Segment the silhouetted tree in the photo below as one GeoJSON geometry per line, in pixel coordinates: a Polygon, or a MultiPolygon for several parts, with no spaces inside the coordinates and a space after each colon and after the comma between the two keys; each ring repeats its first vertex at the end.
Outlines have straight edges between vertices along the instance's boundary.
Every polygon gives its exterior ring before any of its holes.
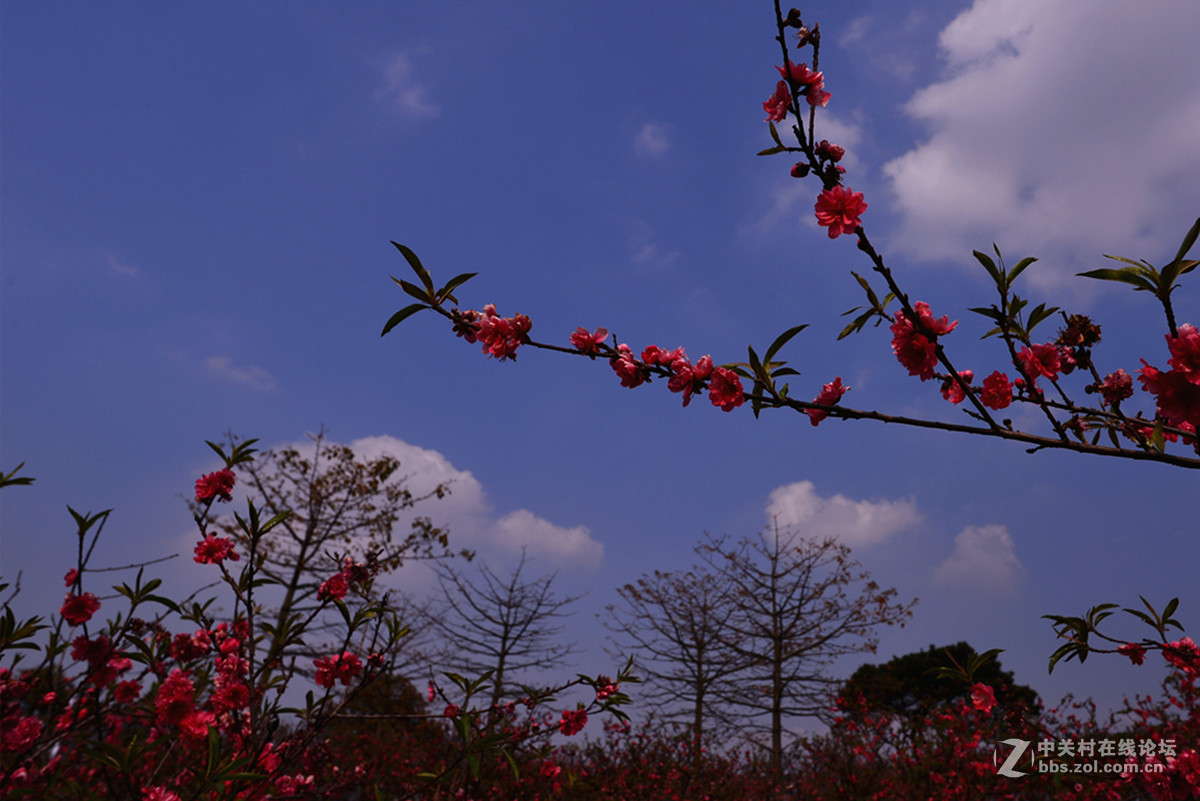
{"type": "Polygon", "coordinates": [[[691,570],[665,573],[658,570],[618,589],[623,605],[609,605],[606,626],[620,638],[613,641],[626,652],[631,652],[648,691],[639,699],[655,703],[660,719],[684,721],[690,730],[693,768],[699,765],[703,738],[714,720],[727,721],[722,701],[730,692],[730,677],[743,667],[742,657],[730,646],[726,623],[732,608],[731,585],[703,566],[691,570]]]}
{"type": "Polygon", "coordinates": [[[732,545],[711,537],[697,548],[700,557],[729,588],[730,612],[723,629],[727,645],[742,658],[743,665],[725,698],[744,716],[748,735],[767,735],[770,767],[775,784],[782,787],[785,723],[789,718],[818,715],[826,705],[835,680],[825,671],[840,656],[876,649],[875,629],[880,625],[905,624],[916,601],[905,604],[894,603],[896,589],[881,589],[851,556],[849,548],[833,539],[805,539],[797,530],[774,527],[759,538],[744,538],[732,545]]]}
{"type": "Polygon", "coordinates": [[[492,689],[490,701],[494,708],[504,698],[522,695],[518,678],[531,671],[562,667],[566,659],[577,651],[574,643],[563,643],[558,640],[565,627],[554,622],[568,616],[567,608],[582,596],[559,596],[552,588],[557,573],[549,573],[533,581],[522,576],[528,559],[523,551],[520,561],[507,578],[501,578],[486,565],[480,565],[477,579],[468,578],[462,571],[442,562],[435,567],[440,592],[433,602],[426,622],[443,637],[444,645],[437,657],[439,665],[463,675],[477,676],[490,671],[492,689]]]}

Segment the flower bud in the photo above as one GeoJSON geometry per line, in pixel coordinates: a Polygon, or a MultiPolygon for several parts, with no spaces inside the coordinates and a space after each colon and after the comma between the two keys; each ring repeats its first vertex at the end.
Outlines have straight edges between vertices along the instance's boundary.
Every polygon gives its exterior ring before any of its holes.
{"type": "Polygon", "coordinates": [[[801,11],[796,8],[789,9],[789,11],[784,24],[789,27],[799,28],[803,27],[803,23],[801,19],[801,11]]]}
{"type": "Polygon", "coordinates": [[[802,162],[797,162],[790,171],[791,176],[795,178],[803,178],[807,176],[810,170],[809,165],[802,162]]]}

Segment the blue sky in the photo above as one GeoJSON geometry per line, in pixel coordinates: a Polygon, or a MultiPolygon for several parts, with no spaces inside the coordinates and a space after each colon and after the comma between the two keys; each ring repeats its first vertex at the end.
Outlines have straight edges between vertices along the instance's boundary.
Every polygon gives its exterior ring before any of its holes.
{"type": "MultiPolygon", "coordinates": [[[[649,570],[686,568],[701,534],[754,535],[774,512],[843,538],[882,584],[921,601],[909,628],[885,632],[880,657],[958,641],[1005,649],[1004,665],[1052,701],[1070,690],[1109,702],[1155,687],[1164,671],[1111,658],[1045,671],[1055,641],[1042,613],[1077,614],[1094,603],[1180,600],[1183,622],[1199,620],[1197,476],[1191,471],[1024,449],[955,435],[776,414],[724,413],[701,401],[683,410],[663,385],[624,390],[607,366],[536,351],[513,364],[489,361],[431,315],[418,315],[381,340],[382,323],[407,300],[387,277],[408,271],[389,239],[412,246],[437,277],[480,272],[458,295],[465,306],[529,314],[535,338],[564,343],[575,326],[606,327],[636,350],[653,343],[732,363],[795,323],[811,324],[784,352],[802,372],[792,390],[802,398],[840,374],[856,407],[954,419],[935,387],[906,377],[882,328],[836,343],[842,311],[862,302],[849,270],[870,269],[848,239],[829,241],[812,217],[816,183],[791,179],[784,158],[755,158],[769,143],[762,105],[779,77],[770,2],[352,4],[280,3],[61,5],[5,3],[0,28],[2,355],[0,445],[5,472],[24,460],[37,485],[4,492],[0,557],[6,581],[21,573],[20,614],[56,609],[75,549],[66,503],[79,510],[114,508],[101,560],[113,565],[189,551],[194,533],[182,497],[213,463],[204,442],[232,431],[270,446],[294,443],[321,427],[365,453],[392,451],[406,461],[415,483],[455,479],[453,496],[421,511],[451,525],[454,542],[502,565],[525,545],[537,570],[559,569],[564,591],[588,591],[573,631],[590,650],[575,667],[601,673],[609,667],[593,615],[615,600],[613,589],[649,570]]],[[[832,98],[816,133],[847,146],[847,184],[867,195],[866,229],[914,296],[961,323],[946,343],[958,363],[986,376],[1003,358],[968,307],[992,302],[971,251],[997,244],[1011,261],[1037,254],[1024,290],[1102,322],[1101,371],[1166,363],[1163,321],[1147,297],[1070,278],[1110,253],[1165,262],[1200,211],[1200,94],[1186,40],[1200,24],[1200,6],[1179,0],[1128,12],[1120,2],[868,2],[805,5],[824,34],[821,63],[832,98]]],[[[1200,323],[1200,292],[1194,279],[1175,294],[1181,321],[1200,323]]],[[[181,585],[204,579],[183,557],[162,570],[181,585]]]]}

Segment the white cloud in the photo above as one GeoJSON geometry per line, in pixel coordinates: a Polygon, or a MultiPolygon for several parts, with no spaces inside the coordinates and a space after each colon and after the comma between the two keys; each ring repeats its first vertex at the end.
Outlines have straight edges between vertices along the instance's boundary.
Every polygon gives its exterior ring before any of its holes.
{"type": "Polygon", "coordinates": [[[498,541],[513,550],[527,549],[529,553],[547,557],[550,561],[559,563],[568,562],[582,565],[597,566],[603,561],[603,545],[592,538],[589,529],[584,526],[565,528],[555,525],[525,509],[521,509],[505,515],[497,521],[495,529],[498,541]]]}
{"type": "Polygon", "coordinates": [[[804,537],[819,538],[831,537],[853,549],[879,544],[898,532],[914,525],[922,519],[913,500],[889,501],[856,501],[840,495],[824,498],[818,495],[812,482],[802,481],[776,488],[770,493],[765,511],[769,522],[784,527],[795,527],[804,537]]]}
{"type": "Polygon", "coordinates": [[[656,158],[662,157],[670,147],[669,134],[669,125],[654,123],[648,123],[640,129],[635,138],[634,143],[635,152],[641,156],[656,158]]]}
{"type": "Polygon", "coordinates": [[[995,595],[1011,592],[1023,578],[1025,571],[1015,553],[1015,545],[1006,527],[999,525],[968,526],[956,536],[953,553],[933,570],[933,578],[939,583],[959,589],[965,589],[995,595]]]}
{"type": "Polygon", "coordinates": [[[401,52],[395,52],[385,59],[380,66],[383,81],[383,85],[374,92],[373,97],[377,100],[386,102],[404,114],[411,117],[434,117],[440,115],[440,108],[430,101],[425,87],[415,79],[412,63],[407,55],[401,52]]]}
{"type": "Polygon", "coordinates": [[[202,366],[208,374],[220,380],[233,383],[241,384],[260,391],[273,391],[276,387],[276,380],[268,371],[256,366],[243,367],[233,366],[231,357],[225,356],[210,356],[202,359],[202,366]]]}
{"type": "MultiPolygon", "coordinates": [[[[506,555],[520,553],[524,547],[530,556],[539,558],[559,567],[572,566],[593,567],[603,561],[604,545],[593,538],[588,528],[581,525],[570,527],[559,526],[523,508],[497,517],[480,482],[470,471],[457,468],[440,452],[424,448],[387,435],[360,438],[347,444],[358,457],[370,459],[388,454],[399,460],[407,488],[415,495],[427,494],[440,484],[448,484],[451,492],[444,499],[432,501],[416,511],[430,517],[436,525],[448,525],[452,549],[467,548],[483,552],[496,551],[506,555]]],[[[311,449],[311,441],[290,446],[311,449]]]]}
{"type": "Polygon", "coordinates": [[[1191,42],[1200,26],[1200,5],[1190,0],[1164,0],[1128,14],[1128,5],[1117,0],[978,0],[942,31],[939,45],[948,67],[946,77],[915,93],[905,110],[929,128],[928,138],[883,167],[895,192],[901,220],[893,245],[916,258],[969,262],[972,249],[988,250],[993,241],[1015,261],[1023,255],[1050,257],[1024,275],[1046,289],[1079,270],[1103,265],[1102,252],[1156,260],[1172,255],[1200,205],[1200,151],[1195,142],[1200,126],[1200,95],[1191,42]],[[1136,65],[1154,64],[1152,75],[1136,65]]]}

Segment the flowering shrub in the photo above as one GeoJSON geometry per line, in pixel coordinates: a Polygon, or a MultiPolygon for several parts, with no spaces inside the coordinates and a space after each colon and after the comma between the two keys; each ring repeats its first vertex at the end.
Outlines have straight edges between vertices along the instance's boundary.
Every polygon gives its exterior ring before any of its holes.
{"type": "MultiPolygon", "coordinates": [[[[237,468],[254,459],[253,439],[233,446],[230,453],[209,442],[226,466],[196,481],[194,513],[199,532],[193,560],[219,574],[228,618],[215,618],[216,599],[178,602],[161,592],[161,579],[145,579],[142,564],[133,583],[113,587],[125,607],[113,611],[109,600],[83,588],[97,570],[90,561],[109,512],[86,516],[70,510],[77,524],[78,558],[63,579],[69,591],[56,618],[17,621],[7,606],[0,620],[0,653],[12,663],[0,669],[0,793],[13,798],[255,799],[336,797],[386,787],[411,797],[437,782],[461,788],[484,761],[502,759],[510,747],[536,739],[543,749],[551,731],[576,734],[587,725],[589,713],[619,712],[627,699],[618,684],[635,680],[626,669],[616,679],[583,677],[521,700],[529,720],[516,722],[517,704],[480,711],[471,699],[488,680],[451,677],[462,693],[446,710],[458,738],[447,738],[439,729],[407,727],[405,734],[421,731],[420,741],[402,737],[410,752],[402,759],[380,762],[379,754],[349,747],[364,737],[363,719],[348,715],[358,697],[378,681],[395,691],[407,685],[391,673],[396,650],[407,631],[385,600],[372,600],[373,567],[348,558],[320,586],[315,607],[288,602],[296,588],[262,571],[264,537],[287,518],[287,511],[264,520],[253,501],[236,517],[245,551],[233,539],[212,533],[211,506],[232,500],[237,468]],[[563,712],[560,726],[550,725],[540,706],[562,691],[578,685],[595,689],[592,702],[563,712]],[[326,610],[338,611],[345,625],[337,641],[321,644],[310,626],[326,610]],[[290,590],[280,608],[264,619],[262,597],[273,587],[290,590]],[[315,686],[296,707],[288,688],[311,677],[315,686]],[[103,625],[96,620],[102,610],[111,615],[103,625]],[[36,663],[25,662],[30,652],[41,655],[36,663]]],[[[431,719],[422,702],[410,704],[398,720],[431,719]]],[[[29,484],[9,473],[2,485],[29,484]]]]}

